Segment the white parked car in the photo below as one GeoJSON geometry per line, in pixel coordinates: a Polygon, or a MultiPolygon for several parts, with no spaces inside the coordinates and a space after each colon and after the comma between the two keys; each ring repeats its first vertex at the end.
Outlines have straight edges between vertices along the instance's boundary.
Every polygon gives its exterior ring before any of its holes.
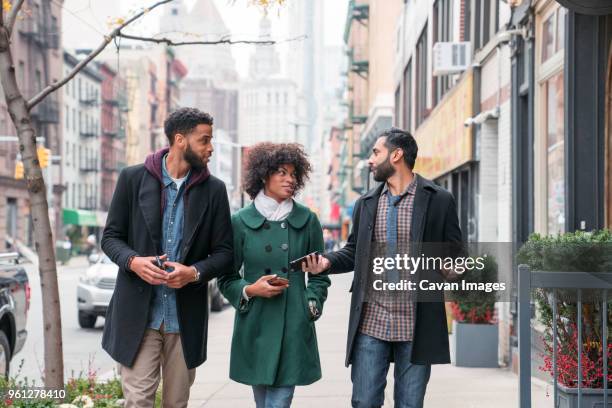
{"type": "MultiPolygon", "coordinates": [[[[106,255],[101,256],[93,255],[90,258],[91,266],[80,276],[77,288],[77,297],[78,321],[81,328],[94,328],[98,316],[105,316],[109,304],[115,287],[118,270],[118,266],[111,261],[106,255]]],[[[224,303],[224,299],[217,287],[216,280],[208,282],[208,290],[209,310],[216,311],[222,310],[224,303]]]]}

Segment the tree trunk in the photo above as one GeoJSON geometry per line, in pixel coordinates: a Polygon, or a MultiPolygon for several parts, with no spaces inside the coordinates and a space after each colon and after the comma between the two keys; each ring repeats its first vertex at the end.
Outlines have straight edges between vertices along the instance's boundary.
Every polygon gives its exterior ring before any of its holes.
{"type": "Polygon", "coordinates": [[[11,119],[16,128],[19,139],[19,147],[24,165],[24,171],[30,202],[31,213],[34,229],[35,249],[38,255],[42,297],[44,333],[44,365],[45,369],[44,376],[45,387],[64,389],[63,356],[60,307],[57,276],[56,264],[52,232],[50,224],[45,184],[37,156],[36,137],[27,104],[17,85],[15,69],[10,48],[10,34],[5,26],[0,26],[0,79],[11,119]]]}

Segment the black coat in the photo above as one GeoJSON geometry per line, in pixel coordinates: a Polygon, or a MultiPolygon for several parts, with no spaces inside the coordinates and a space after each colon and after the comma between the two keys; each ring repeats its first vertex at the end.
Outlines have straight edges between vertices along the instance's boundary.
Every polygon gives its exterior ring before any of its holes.
{"type": "MultiPolygon", "coordinates": [[[[351,364],[353,346],[360,322],[362,306],[366,292],[367,274],[372,272],[369,267],[372,237],[379,198],[384,185],[380,185],[357,200],[353,213],[353,226],[346,245],[338,251],[324,255],[331,261],[330,274],[355,271],[351,289],[352,293],[345,365],[351,364]]],[[[416,174],[417,183],[410,234],[411,241],[416,254],[424,252],[427,257],[439,254],[428,254],[423,243],[454,243],[461,247],[461,235],[454,198],[449,192],[416,174]]],[[[416,364],[439,364],[450,363],[447,325],[443,294],[439,292],[437,301],[432,301],[430,293],[428,302],[417,302],[414,337],[412,351],[412,362],[416,364]]]]}
{"type": "MultiPolygon", "coordinates": [[[[114,360],[126,366],[132,366],[141,343],[148,321],[153,287],[133,272],[126,269],[126,264],[131,255],[146,256],[161,255],[162,213],[161,183],[143,164],[125,168],[121,173],[114,193],[101,243],[103,251],[119,266],[116,286],[106,316],[102,345],[114,360]]],[[[177,291],[177,309],[182,346],[188,368],[194,368],[206,361],[208,317],[207,297],[208,281],[231,270],[233,259],[233,239],[228,199],[224,183],[213,176],[208,176],[205,180],[186,190],[185,201],[183,245],[180,262],[185,265],[195,265],[202,277],[199,282],[188,284],[177,291]]]]}

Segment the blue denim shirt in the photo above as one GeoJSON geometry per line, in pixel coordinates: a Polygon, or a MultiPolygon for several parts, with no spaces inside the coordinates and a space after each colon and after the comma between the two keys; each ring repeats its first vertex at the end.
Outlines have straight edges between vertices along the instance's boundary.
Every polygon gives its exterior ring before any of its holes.
{"type": "MultiPolygon", "coordinates": [[[[163,214],[162,231],[163,253],[167,254],[169,261],[178,262],[182,247],[184,219],[184,192],[189,178],[190,172],[187,176],[179,189],[168,173],[166,166],[166,155],[162,161],[163,188],[166,190],[166,201],[163,214]]],[[[157,285],[153,287],[153,293],[148,328],[159,330],[163,322],[165,333],[180,333],[176,303],[176,290],[163,285],[157,285]]]]}

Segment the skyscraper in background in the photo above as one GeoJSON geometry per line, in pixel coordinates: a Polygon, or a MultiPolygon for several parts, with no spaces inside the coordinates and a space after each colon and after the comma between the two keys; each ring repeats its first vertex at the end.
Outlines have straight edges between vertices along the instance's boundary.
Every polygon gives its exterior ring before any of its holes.
{"type": "MultiPolygon", "coordinates": [[[[256,143],[265,141],[278,142],[302,142],[296,126],[297,120],[298,98],[296,85],[293,80],[281,75],[279,67],[280,57],[275,45],[257,45],[251,55],[249,62],[249,78],[241,82],[239,97],[239,140],[241,145],[250,146],[256,143]]],[[[265,15],[261,18],[259,37],[263,39],[271,37],[271,22],[265,15]]]]}
{"type": "MultiPolygon", "coordinates": [[[[219,44],[215,45],[198,45],[175,47],[178,56],[188,69],[188,73],[181,87],[180,105],[195,107],[211,114],[214,118],[215,136],[213,140],[215,151],[211,160],[211,171],[226,183],[232,207],[237,208],[239,201],[239,179],[238,118],[238,76],[235,63],[229,44],[219,44]]],[[[180,0],[168,5],[160,19],[160,34],[180,41],[216,41],[227,37],[231,34],[213,0],[197,0],[192,7],[188,8],[184,1],[180,0]]]]}

